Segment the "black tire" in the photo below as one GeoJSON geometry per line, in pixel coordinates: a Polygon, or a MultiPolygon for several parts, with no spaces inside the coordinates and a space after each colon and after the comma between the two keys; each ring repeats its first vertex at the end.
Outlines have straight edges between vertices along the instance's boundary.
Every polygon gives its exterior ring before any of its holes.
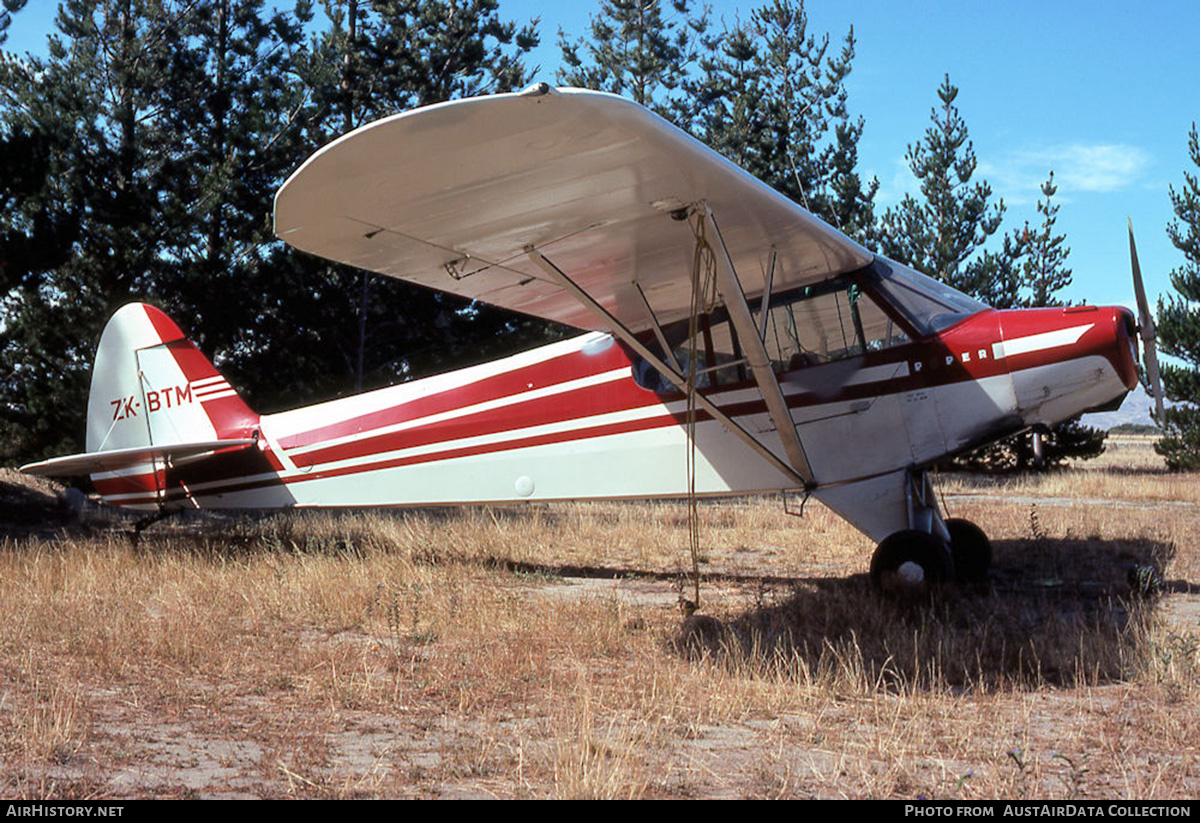
{"type": "Polygon", "coordinates": [[[991,543],[985,532],[975,524],[965,519],[947,519],[946,525],[951,537],[950,548],[959,579],[966,582],[981,582],[987,578],[992,562],[993,555],[991,543]]]}
{"type": "Polygon", "coordinates": [[[954,577],[954,562],[949,548],[943,540],[921,530],[904,530],[891,535],[880,543],[872,558],[870,572],[872,582],[882,590],[912,593],[927,591],[931,587],[950,582],[954,577]]]}

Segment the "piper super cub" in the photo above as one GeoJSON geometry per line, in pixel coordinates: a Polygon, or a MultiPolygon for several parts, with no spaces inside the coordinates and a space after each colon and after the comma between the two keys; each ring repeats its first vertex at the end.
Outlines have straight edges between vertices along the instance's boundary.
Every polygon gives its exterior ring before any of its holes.
{"type": "Polygon", "coordinates": [[[985,575],[992,554],[985,534],[967,521],[943,519],[926,473],[938,461],[1026,429],[1048,427],[1088,410],[1115,407],[1137,383],[1137,324],[1128,309],[1088,306],[999,312],[921,274],[873,254],[645,108],[614,95],[537,84],[522,92],[461,100],[408,111],[364,126],[321,149],[287,180],[275,198],[275,232],[292,246],[322,257],[579,328],[579,336],[489,363],[278,414],[257,415],[172,321],[152,306],[130,303],[112,317],[99,342],[88,405],[86,453],[30,464],[22,470],[43,475],[89,475],[104,501],[137,509],[408,506],[639,497],[718,496],[799,490],[813,495],[877,542],[871,576],[919,582],[985,575]]]}

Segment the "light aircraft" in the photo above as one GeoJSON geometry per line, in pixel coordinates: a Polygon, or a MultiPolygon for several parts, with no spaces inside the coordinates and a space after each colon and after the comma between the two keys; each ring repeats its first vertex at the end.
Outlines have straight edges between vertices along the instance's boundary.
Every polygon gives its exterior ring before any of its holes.
{"type": "Polygon", "coordinates": [[[41,475],[89,475],[104,501],[137,509],[410,506],[578,499],[740,495],[799,491],[813,495],[879,544],[870,565],[876,581],[897,577],[912,585],[985,575],[991,552],[986,535],[972,523],[942,517],[927,472],[937,462],[1025,429],[1044,429],[1085,411],[1115,407],[1136,384],[1138,328],[1154,351],[1145,298],[1141,325],[1126,308],[1075,307],[999,312],[904,266],[875,255],[643,107],[613,95],[537,84],[522,92],[461,100],[412,110],[366,125],[319,150],[279,189],[274,214],[276,235],[302,251],[581,329],[579,336],[489,363],[278,414],[257,415],[169,318],[152,306],[131,303],[114,314],[99,342],[88,405],[87,452],[22,467],[41,475]]]}

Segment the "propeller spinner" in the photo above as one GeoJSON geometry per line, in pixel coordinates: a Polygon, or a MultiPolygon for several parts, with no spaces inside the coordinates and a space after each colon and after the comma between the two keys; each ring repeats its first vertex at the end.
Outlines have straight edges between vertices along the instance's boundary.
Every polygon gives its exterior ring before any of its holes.
{"type": "Polygon", "coordinates": [[[1142,342],[1144,369],[1150,393],[1155,398],[1156,420],[1161,425],[1164,412],[1163,390],[1157,356],[1155,330],[1153,318],[1150,312],[1146,296],[1135,244],[1131,220],[1129,220],[1129,238],[1132,274],[1139,315],[1138,319],[1139,331],[1142,342]]]}

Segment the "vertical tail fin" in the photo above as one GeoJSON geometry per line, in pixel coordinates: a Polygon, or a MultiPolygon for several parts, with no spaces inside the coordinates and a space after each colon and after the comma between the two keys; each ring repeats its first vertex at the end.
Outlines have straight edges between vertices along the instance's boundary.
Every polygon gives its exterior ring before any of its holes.
{"type": "Polygon", "coordinates": [[[258,419],[212,365],[165,314],[150,306],[134,303],[118,309],[106,326],[97,351],[88,403],[86,452],[24,465],[21,471],[46,476],[78,476],[90,473],[97,490],[108,501],[141,509],[165,506],[169,497],[192,496],[184,483],[178,462],[243,451],[258,443],[258,419]]]}
{"type": "Polygon", "coordinates": [[[96,357],[88,403],[86,447],[88,453],[252,437],[259,420],[215,367],[164,313],[149,305],[134,303],[122,307],[111,318],[102,335],[96,357]]]}
{"type": "Polygon", "coordinates": [[[281,467],[259,435],[259,419],[213,365],[164,313],[150,306],[134,303],[118,309],[105,328],[97,352],[88,404],[87,451],[23,466],[21,471],[48,476],[91,476],[95,488],[107,502],[134,508],[163,510],[174,507],[280,507],[294,503],[278,473],[281,467]]]}

